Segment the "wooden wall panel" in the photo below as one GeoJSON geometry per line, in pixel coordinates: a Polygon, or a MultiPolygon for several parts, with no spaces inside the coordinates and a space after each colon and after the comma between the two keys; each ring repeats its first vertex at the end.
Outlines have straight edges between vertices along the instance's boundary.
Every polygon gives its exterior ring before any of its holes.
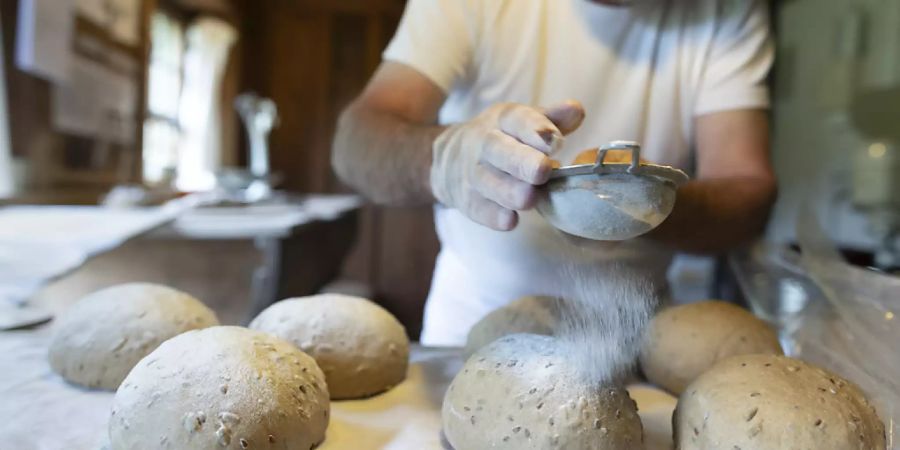
{"type": "Polygon", "coordinates": [[[407,327],[411,335],[418,336],[421,330],[421,321],[425,301],[430,286],[435,259],[439,248],[439,243],[435,234],[431,208],[381,210],[378,232],[376,235],[377,257],[375,264],[378,269],[377,276],[378,293],[383,298],[386,305],[394,310],[398,317],[407,327]]]}
{"type": "Polygon", "coordinates": [[[271,67],[275,70],[269,70],[271,93],[278,103],[282,123],[272,134],[273,166],[286,175],[285,187],[292,190],[307,192],[320,192],[325,190],[329,173],[321,169],[328,166],[327,126],[329,74],[330,70],[331,18],[277,13],[273,16],[272,42],[275,50],[271,67]]]}
{"type": "MultiPolygon", "coordinates": [[[[381,60],[380,54],[393,34],[402,12],[403,2],[398,0],[359,1],[355,0],[310,0],[253,2],[246,0],[241,5],[243,24],[244,87],[272,97],[278,105],[281,116],[280,126],[273,132],[271,147],[273,169],[286,176],[284,188],[297,192],[346,192],[331,171],[330,150],[336,121],[343,108],[358,95],[381,60]]],[[[434,262],[438,249],[430,208],[394,209],[367,206],[360,215],[360,229],[355,248],[345,265],[345,277],[365,282],[373,288],[377,300],[399,317],[413,337],[417,337],[421,328],[421,313],[430,283],[434,262]]]]}

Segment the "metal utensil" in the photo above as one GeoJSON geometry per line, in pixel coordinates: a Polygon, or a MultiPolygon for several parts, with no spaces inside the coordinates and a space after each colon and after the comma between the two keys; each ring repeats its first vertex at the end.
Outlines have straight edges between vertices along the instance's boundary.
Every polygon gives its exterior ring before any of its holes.
{"type": "Polygon", "coordinates": [[[270,170],[268,137],[274,127],[278,125],[279,119],[277,107],[273,100],[259,96],[253,93],[243,93],[236,98],[234,106],[243,120],[248,136],[250,148],[249,169],[249,178],[245,172],[243,178],[249,179],[248,186],[243,189],[243,194],[249,202],[260,201],[272,195],[273,179],[270,170]]]}
{"type": "Polygon", "coordinates": [[[593,240],[616,241],[630,239],[644,234],[655,228],[667,218],[674,207],[677,188],[689,180],[688,174],[672,167],[640,162],[640,144],[629,141],[615,141],[599,148],[596,163],[567,166],[554,169],[547,184],[543,187],[537,205],[537,210],[555,227],[569,234],[593,240]],[[631,152],[631,163],[614,163],[605,161],[609,150],[626,150],[631,152]]]}

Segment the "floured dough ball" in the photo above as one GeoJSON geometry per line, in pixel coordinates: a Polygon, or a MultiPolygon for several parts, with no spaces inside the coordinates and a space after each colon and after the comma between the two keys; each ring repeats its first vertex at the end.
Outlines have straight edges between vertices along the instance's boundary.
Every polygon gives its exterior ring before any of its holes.
{"type": "Polygon", "coordinates": [[[673,420],[676,448],[683,450],[718,449],[762,450],[774,449],[861,450],[884,450],[886,446],[885,427],[857,385],[815,366],[785,356],[756,354],[737,356],[721,361],[691,384],[680,397],[673,420]]]}
{"type": "Polygon", "coordinates": [[[640,355],[640,364],[649,381],[675,394],[680,394],[689,383],[721,359],[737,355],[762,353],[769,354],[783,354],[775,331],[764,322],[748,311],[735,305],[720,301],[704,301],[665,309],[656,316],[651,324],[640,355]]]}
{"type": "MultiPolygon", "coordinates": [[[[604,163],[628,163],[632,162],[632,152],[627,150],[608,150],[604,159],[604,163]]],[[[571,165],[595,164],[598,156],[598,148],[593,148],[580,152],[575,158],[571,165]]],[[[640,158],[640,163],[644,163],[648,162],[644,158],[640,158]]]]}
{"type": "Polygon", "coordinates": [[[516,334],[499,339],[478,351],[470,358],[452,382],[444,398],[442,416],[444,434],[455,450],[516,449],[626,450],[643,448],[642,426],[635,403],[624,388],[595,386],[582,380],[555,338],[528,334],[516,334]]]}
{"type": "Polygon", "coordinates": [[[315,296],[285,300],[274,304],[259,314],[250,324],[250,328],[266,332],[290,341],[315,359],[325,374],[332,399],[355,399],[369,396],[388,390],[406,378],[409,355],[409,341],[404,328],[387,310],[366,299],[337,294],[322,294],[315,296]]]}
{"type": "Polygon", "coordinates": [[[464,352],[466,357],[499,338],[510,334],[525,333],[543,335],[553,335],[559,323],[561,315],[561,300],[553,297],[531,296],[525,296],[489,313],[472,327],[468,334],[464,352]]]}
{"type": "Polygon", "coordinates": [[[49,362],[54,371],[70,382],[88,387],[115,390],[135,364],[165,341],[186,331],[218,325],[218,321],[213,311],[190,295],[165,286],[142,283],[134,283],[110,287],[90,294],[81,299],[59,317],[49,349],[49,362]]]}
{"type": "Polygon", "coordinates": [[[140,362],[130,373],[116,393],[109,425],[111,450],[139,450],[151,448],[190,449],[194,450],[259,449],[308,450],[323,441],[329,418],[329,397],[323,374],[313,359],[288,342],[267,334],[239,327],[215,327],[185,333],[167,341],[140,362]]]}

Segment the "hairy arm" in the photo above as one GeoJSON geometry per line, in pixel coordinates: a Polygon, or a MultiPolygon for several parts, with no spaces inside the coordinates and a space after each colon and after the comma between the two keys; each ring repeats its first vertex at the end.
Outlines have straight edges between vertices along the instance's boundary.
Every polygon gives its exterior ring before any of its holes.
{"type": "Polygon", "coordinates": [[[760,110],[741,110],[709,114],[696,118],[697,142],[697,177],[679,189],[675,208],[669,218],[648,236],[679,250],[696,253],[711,253],[723,251],[751,240],[763,232],[777,192],[776,180],[770,160],[768,139],[769,127],[765,113],[760,110]]]}
{"type": "Polygon", "coordinates": [[[394,206],[424,205],[434,203],[429,181],[429,170],[432,160],[432,143],[445,127],[436,125],[438,112],[446,97],[442,90],[426,77],[410,67],[397,63],[385,62],[377,71],[362,94],[344,110],[339,120],[332,150],[332,166],[341,180],[376,203],[394,206]]]}
{"type": "Polygon", "coordinates": [[[385,63],[378,71],[361,97],[346,110],[339,123],[332,159],[335,170],[342,180],[377,203],[388,205],[414,205],[438,202],[447,207],[456,209],[474,221],[490,228],[506,231],[515,228],[518,222],[518,212],[534,208],[538,187],[546,182],[553,167],[548,155],[564,135],[576,129],[584,118],[584,110],[579,102],[569,101],[547,108],[511,103],[497,103],[466,121],[447,127],[435,126],[439,108],[445,99],[444,93],[426,77],[410,67],[395,63],[385,63]]]}

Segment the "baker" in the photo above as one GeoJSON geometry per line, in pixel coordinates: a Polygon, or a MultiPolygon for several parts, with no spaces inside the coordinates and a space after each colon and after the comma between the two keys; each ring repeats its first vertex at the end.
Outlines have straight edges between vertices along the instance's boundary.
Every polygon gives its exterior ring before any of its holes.
{"type": "Polygon", "coordinates": [[[768,93],[765,82],[774,55],[764,2],[751,0],[535,0],[410,0],[398,29],[365,91],[342,113],[333,148],[333,166],[341,179],[378,204],[400,206],[434,204],[436,226],[441,245],[425,313],[422,342],[427,345],[463,345],[469,327],[490,311],[524,295],[553,295],[561,281],[554,267],[573,261],[601,277],[611,264],[643,272],[650,278],[662,281],[674,252],[720,252],[760,234],[775,196],[776,184],[768,153],[768,93]],[[674,212],[661,226],[645,236],[628,241],[575,246],[533,210],[538,187],[547,181],[555,159],[568,165],[582,150],[614,140],[639,141],[647,161],[684,168],[694,179],[680,188],[674,212]]]}

